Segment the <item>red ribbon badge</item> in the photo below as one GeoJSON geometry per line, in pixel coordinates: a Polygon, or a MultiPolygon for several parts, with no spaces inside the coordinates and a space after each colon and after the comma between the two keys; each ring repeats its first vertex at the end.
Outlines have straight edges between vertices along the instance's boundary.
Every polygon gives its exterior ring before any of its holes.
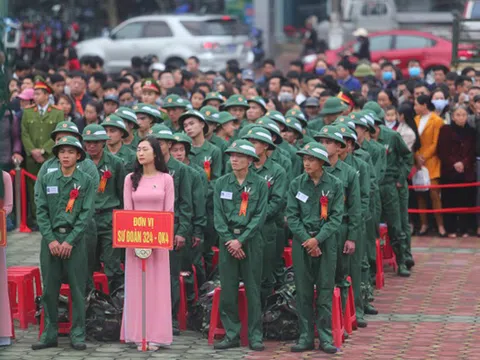
{"type": "Polygon", "coordinates": [[[80,186],[77,188],[74,184],[74,189],[71,190],[69,200],[67,204],[65,212],[72,212],[75,200],[78,199],[80,186]]]}
{"type": "Polygon", "coordinates": [[[328,205],[329,199],[328,201],[328,196],[323,194],[323,191],[322,193],[322,197],[321,195],[320,200],[321,210],[320,219],[325,220],[327,220],[328,216],[328,205]]]}
{"type": "Polygon", "coordinates": [[[207,178],[210,182],[211,178],[211,164],[209,159],[205,159],[204,164],[203,163],[204,170],[207,176],[207,178]]]}
{"type": "Polygon", "coordinates": [[[248,205],[249,195],[250,189],[245,188],[241,195],[241,200],[242,200],[239,213],[239,216],[246,216],[246,213],[248,205]]]}
{"type": "Polygon", "coordinates": [[[105,189],[106,189],[107,181],[112,177],[112,173],[107,169],[103,172],[98,189],[98,192],[104,193],[105,189]]]}

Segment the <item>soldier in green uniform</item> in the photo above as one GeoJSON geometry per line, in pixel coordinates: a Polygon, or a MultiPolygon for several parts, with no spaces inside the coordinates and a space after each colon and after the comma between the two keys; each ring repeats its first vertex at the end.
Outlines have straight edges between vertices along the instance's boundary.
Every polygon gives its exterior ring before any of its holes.
{"type": "Polygon", "coordinates": [[[322,118],[315,121],[308,122],[308,127],[313,131],[317,132],[321,130],[323,126],[332,124],[344,111],[348,110],[348,106],[345,105],[339,98],[335,97],[329,97],[325,102],[323,107],[319,114],[322,118]]]}
{"type": "Polygon", "coordinates": [[[330,166],[325,168],[326,171],[341,180],[343,184],[345,193],[344,208],[344,214],[338,238],[337,259],[335,279],[336,284],[341,290],[342,307],[345,311],[348,294],[349,283],[346,278],[352,275],[350,263],[356,248],[356,244],[362,242],[361,219],[361,208],[360,189],[359,172],[351,166],[347,164],[339,158],[340,151],[347,147],[343,134],[345,134],[345,129],[341,129],[333,125],[327,125],[315,136],[315,140],[322,144],[327,149],[330,166]]]}
{"type": "MultiPolygon", "coordinates": [[[[208,180],[203,168],[190,161],[189,156],[192,145],[192,140],[185,133],[176,133],[174,136],[174,141],[170,150],[171,156],[176,160],[188,166],[192,184],[200,184],[203,186],[191,186],[193,211],[192,218],[193,229],[191,239],[187,240],[185,250],[185,256],[182,257],[182,271],[192,272],[191,266],[195,266],[197,277],[198,287],[201,287],[206,280],[206,274],[202,259],[204,237],[204,233],[207,222],[206,215],[206,200],[208,189],[208,180]]],[[[195,296],[194,289],[193,275],[185,279],[187,286],[187,296],[189,304],[192,304],[195,296]]]]}
{"type": "Polygon", "coordinates": [[[37,206],[38,223],[42,237],[40,259],[43,281],[43,289],[42,302],[44,309],[44,330],[39,342],[31,346],[33,350],[38,350],[58,346],[58,326],[57,322],[58,312],[58,299],[63,276],[67,277],[72,299],[72,327],[70,331],[70,340],[72,348],[79,350],[85,350],[85,288],[88,269],[85,239],[83,233],[90,219],[96,190],[93,179],[85,173],[77,168],[77,161],[81,161],[86,157],[80,141],[70,135],[61,139],[51,150],[59,159],[60,167],[59,171],[47,173],[39,181],[35,198],[37,206]]]}
{"type": "MultiPolygon", "coordinates": [[[[88,272],[86,293],[89,293],[93,288],[93,278],[92,278],[95,267],[96,228],[97,227],[93,218],[94,210],[92,206],[92,213],[88,220],[88,224],[85,230],[85,237],[88,265],[88,272]]],[[[76,125],[72,122],[68,121],[57,123],[56,129],[51,134],[52,139],[56,144],[62,138],[66,136],[73,136],[81,142],[83,139],[76,125]]],[[[45,175],[60,170],[60,162],[57,157],[53,157],[44,162],[37,175],[37,180],[35,184],[35,192],[38,193],[39,180],[45,175]]],[[[84,172],[91,177],[94,184],[94,189],[98,188],[100,178],[95,163],[91,160],[87,158],[77,164],[77,168],[84,172]]]]}
{"type": "Polygon", "coordinates": [[[374,118],[376,132],[372,137],[384,146],[387,154],[387,165],[385,175],[383,180],[380,184],[380,188],[382,208],[382,214],[388,225],[388,231],[392,248],[396,256],[398,267],[398,275],[404,277],[410,276],[410,272],[407,267],[407,262],[410,260],[408,256],[408,249],[407,236],[402,228],[401,219],[399,193],[398,188],[405,186],[407,178],[413,164],[413,156],[399,133],[390,129],[383,125],[383,119],[374,118]]]}
{"type": "Polygon", "coordinates": [[[128,147],[132,149],[135,153],[138,145],[139,139],[136,131],[139,127],[137,120],[137,116],[133,110],[127,107],[120,107],[116,110],[115,115],[119,116],[125,123],[128,132],[128,136],[123,139],[123,144],[128,147]]]}
{"type": "Polygon", "coordinates": [[[265,222],[268,204],[268,190],[266,180],[251,171],[249,167],[252,161],[258,161],[254,145],[245,140],[235,140],[227,150],[230,157],[232,172],[223,176],[216,181],[214,193],[214,208],[215,228],[219,236],[219,261],[221,286],[220,307],[220,316],[226,332],[225,339],[214,345],[215,349],[227,349],[241,346],[239,341],[241,325],[238,312],[238,291],[240,279],[244,282],[248,306],[248,335],[250,348],[255,351],[264,351],[262,324],[262,317],[260,293],[262,272],[262,249],[263,243],[261,230],[265,222]]]}
{"type": "Polygon", "coordinates": [[[190,104],[189,101],[175,94],[172,94],[165,97],[162,108],[166,110],[169,117],[169,120],[165,122],[165,125],[170,128],[173,132],[177,132],[181,130],[179,120],[181,115],[186,111],[187,111],[190,104]]]}
{"type": "Polygon", "coordinates": [[[95,214],[94,218],[97,230],[97,234],[95,247],[97,252],[96,258],[103,261],[105,273],[109,281],[109,289],[113,291],[124,283],[123,271],[120,266],[121,258],[121,249],[112,247],[112,214],[114,209],[123,209],[123,195],[124,179],[126,175],[125,169],[122,160],[105,150],[106,141],[110,139],[102,125],[92,124],[85,127],[83,133],[83,140],[87,155],[96,165],[100,180],[95,199],[95,214]]]}
{"type": "MultiPolygon", "coordinates": [[[[237,121],[236,117],[235,117],[228,112],[223,111],[219,113],[218,124],[216,131],[216,136],[227,142],[227,144],[232,142],[235,135],[236,130],[236,126],[235,124],[237,121]]],[[[228,157],[225,153],[223,157],[228,157]]]]}
{"type": "Polygon", "coordinates": [[[210,92],[208,93],[207,93],[205,98],[202,104],[202,108],[204,106],[212,106],[216,108],[218,110],[220,110],[221,105],[224,103],[224,99],[222,95],[218,92],[210,92]]]}
{"type": "Polygon", "coordinates": [[[303,112],[298,109],[294,108],[292,108],[285,114],[285,118],[289,117],[293,117],[297,119],[300,123],[302,127],[302,131],[304,135],[303,139],[304,143],[314,141],[313,136],[315,132],[308,128],[308,123],[307,119],[303,113],[303,112]]]}
{"type": "Polygon", "coordinates": [[[118,157],[122,160],[127,174],[133,172],[133,170],[136,158],[136,152],[130,147],[123,144],[122,139],[126,138],[129,134],[124,121],[119,116],[112,114],[105,118],[103,122],[101,123],[110,139],[107,141],[105,150],[118,157]]]}
{"type": "Polygon", "coordinates": [[[208,125],[208,131],[205,137],[208,141],[219,148],[222,153],[225,151],[228,146],[228,144],[226,140],[216,135],[216,131],[219,126],[219,121],[218,123],[220,117],[219,112],[216,107],[210,106],[205,106],[200,109],[200,112],[204,117],[208,125]]]}
{"type": "MultiPolygon", "coordinates": [[[[36,175],[45,161],[52,156],[52,149],[54,142],[50,137],[51,132],[55,129],[56,124],[64,120],[64,116],[63,111],[49,104],[49,97],[53,92],[52,88],[43,81],[39,80],[34,84],[34,100],[35,104],[30,107],[24,109],[21,121],[21,137],[23,146],[26,154],[25,163],[25,170],[31,174],[36,175]]],[[[34,181],[27,178],[27,191],[29,200],[30,214],[30,224],[35,227],[35,220],[34,181]]]]}
{"type": "MultiPolygon", "coordinates": [[[[250,141],[254,146],[259,160],[250,165],[250,170],[266,180],[268,191],[268,203],[265,224],[262,229],[264,244],[263,248],[262,275],[262,285],[261,289],[262,301],[264,305],[267,297],[273,293],[275,282],[274,270],[277,263],[283,259],[276,249],[284,247],[284,242],[277,244],[277,226],[276,222],[279,215],[283,215],[286,202],[284,195],[287,189],[287,176],[285,170],[271,159],[267,156],[268,150],[275,150],[275,145],[272,140],[270,132],[264,128],[260,127],[252,127],[243,138],[250,141]]],[[[279,241],[283,241],[282,237],[279,241]]]]}
{"type": "Polygon", "coordinates": [[[154,124],[163,122],[162,112],[154,106],[147,104],[143,103],[139,103],[132,108],[136,114],[137,122],[139,126],[135,133],[135,137],[134,142],[138,144],[140,140],[148,135],[150,130],[154,124]]]}
{"type": "Polygon", "coordinates": [[[265,115],[267,111],[266,104],[264,100],[261,96],[255,96],[247,100],[248,105],[249,103],[249,108],[246,113],[246,116],[247,122],[252,124],[256,122],[256,120],[257,120],[265,115]]]}
{"type": "Polygon", "coordinates": [[[296,344],[290,349],[294,352],[314,350],[314,321],[315,321],[320,340],[320,349],[328,353],[335,353],[337,350],[333,344],[332,329],[332,297],[335,285],[335,277],[337,254],[337,237],[344,214],[344,195],[343,184],[335,177],[324,170],[324,165],[329,166],[328,154],[325,148],[320,144],[315,142],[307,144],[298,154],[303,157],[304,173],[293,180],[287,193],[287,218],[289,226],[293,234],[292,255],[295,274],[296,296],[300,336],[296,344]],[[317,296],[314,300],[314,290],[316,286],[317,296]]]}
{"type": "Polygon", "coordinates": [[[213,253],[211,249],[218,241],[218,236],[214,230],[213,225],[213,189],[214,185],[211,182],[217,179],[222,175],[223,165],[222,154],[218,148],[205,139],[205,136],[208,126],[203,116],[200,112],[193,110],[189,110],[180,117],[179,122],[181,127],[192,140],[191,156],[190,160],[204,169],[209,183],[209,189],[207,195],[207,225],[205,233],[204,256],[208,274],[212,269],[212,265],[213,253]]]}
{"type": "Polygon", "coordinates": [[[222,108],[223,111],[227,111],[237,119],[237,131],[240,126],[246,125],[241,123],[246,119],[246,113],[250,106],[249,105],[246,98],[241,95],[231,95],[223,105],[222,108]]]}
{"type": "Polygon", "coordinates": [[[151,130],[150,134],[154,136],[159,142],[165,162],[169,170],[169,174],[173,177],[174,181],[175,198],[174,207],[175,216],[174,223],[174,244],[175,248],[169,252],[170,258],[170,274],[171,290],[172,312],[172,326],[174,335],[180,335],[178,323],[178,313],[180,301],[180,292],[179,279],[181,268],[181,260],[180,251],[185,245],[186,239],[192,236],[192,211],[193,207],[192,196],[192,178],[190,174],[188,166],[174,159],[170,154],[170,148],[175,140],[172,132],[165,124],[156,124],[151,130]]]}
{"type": "Polygon", "coordinates": [[[287,126],[282,133],[282,137],[285,141],[299,150],[301,149],[301,146],[298,144],[299,140],[303,139],[303,129],[300,123],[297,119],[293,117],[288,117],[290,118],[286,118],[286,122],[287,126]]]}

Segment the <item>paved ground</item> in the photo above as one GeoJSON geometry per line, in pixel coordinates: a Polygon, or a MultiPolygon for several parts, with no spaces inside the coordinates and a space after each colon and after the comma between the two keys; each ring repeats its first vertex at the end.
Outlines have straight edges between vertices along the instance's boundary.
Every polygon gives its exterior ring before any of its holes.
{"type": "MultiPolygon", "coordinates": [[[[416,264],[411,279],[402,279],[394,276],[390,269],[386,269],[386,287],[377,293],[375,303],[381,314],[369,318],[369,327],[356,331],[344,345],[339,353],[329,357],[350,359],[479,359],[480,342],[480,240],[476,238],[460,239],[417,238],[413,241],[416,264]]],[[[17,340],[13,346],[0,350],[0,359],[68,359],[72,360],[87,359],[91,360],[104,359],[251,359],[323,359],[329,356],[317,351],[298,355],[289,352],[290,343],[266,342],[267,350],[262,353],[252,353],[245,349],[237,349],[225,352],[216,352],[196,333],[188,332],[176,337],[172,346],[154,353],[140,353],[121,344],[89,343],[87,352],[74,352],[68,346],[68,338],[60,338],[60,348],[31,352],[30,346],[37,338],[38,326],[30,326],[28,331],[17,330],[17,340]]],[[[7,257],[8,264],[38,264],[39,235],[13,234],[9,238],[7,257]]]]}

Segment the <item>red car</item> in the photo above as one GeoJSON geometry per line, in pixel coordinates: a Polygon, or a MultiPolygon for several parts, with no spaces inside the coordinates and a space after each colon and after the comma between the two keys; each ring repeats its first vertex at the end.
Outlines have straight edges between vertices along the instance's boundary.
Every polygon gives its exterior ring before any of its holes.
{"type": "MultiPolygon", "coordinates": [[[[433,67],[439,65],[443,66],[449,70],[452,56],[452,42],[441,37],[435,36],[430,33],[412,30],[391,30],[389,31],[374,32],[368,35],[372,62],[377,62],[382,58],[386,58],[399,68],[400,68],[404,76],[408,76],[408,61],[414,59],[418,60],[426,76],[433,67]]],[[[335,50],[327,50],[326,55],[328,64],[332,65],[337,63],[345,52],[355,53],[358,49],[359,45],[357,41],[352,41],[341,47],[335,50]]],[[[459,55],[468,59],[474,55],[474,45],[460,46],[460,51],[459,55]]],[[[315,61],[305,64],[305,71],[309,72],[314,70],[315,65],[315,61]]]]}

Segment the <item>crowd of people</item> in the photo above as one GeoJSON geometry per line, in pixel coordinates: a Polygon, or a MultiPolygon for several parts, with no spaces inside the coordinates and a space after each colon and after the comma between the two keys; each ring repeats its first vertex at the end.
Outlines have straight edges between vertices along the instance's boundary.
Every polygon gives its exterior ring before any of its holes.
{"type": "MultiPolygon", "coordinates": [[[[220,315],[227,336],[214,345],[217,350],[241,346],[237,288],[244,285],[248,302],[248,337],[251,350],[263,351],[262,311],[267,299],[281,284],[284,246],[292,246],[300,338],[291,350],[297,352],[313,350],[316,324],[321,350],[335,354],[331,325],[333,289],[339,287],[344,308],[349,287],[353,286],[358,327],[367,327],[365,316],[379,313],[372,304],[376,267],[375,244],[381,223],[387,223],[391,243],[398,265],[398,276],[408,277],[415,264],[411,251],[411,234],[428,235],[431,221],[424,213],[419,219],[409,218],[408,209],[416,201],[419,209],[474,206],[475,188],[433,189],[410,196],[408,185],[416,171],[427,177],[429,185],[474,182],[480,175],[476,160],[480,153],[476,140],[480,133],[480,72],[468,67],[459,74],[436,67],[432,84],[426,83],[418,62],[411,61],[406,79],[391,62],[353,64],[347,57],[331,65],[320,54],[313,73],[304,73],[301,60],[291,62],[287,71],[278,70],[273,59],[264,60],[259,78],[251,69],[240,69],[237,62],[228,60],[225,71],[199,72],[200,62],[195,56],[188,59],[186,69],[168,68],[156,62],[147,70],[132,65],[113,78],[103,71],[101,58],[82,57],[78,72],[46,65],[17,67],[8,85],[11,93],[10,106],[2,121],[1,169],[8,170],[17,162],[38,179],[28,182],[29,226],[42,234],[40,259],[43,281],[44,332],[33,350],[57,346],[57,303],[61,282],[69,283],[73,302],[71,347],[85,350],[85,296],[93,289],[92,274],[103,266],[111,290],[125,285],[125,299],[121,340],[141,346],[141,263],[132,249],[125,252],[112,247],[112,213],[114,209],[174,211],[174,250],[155,250],[147,262],[147,338],[150,351],[171,343],[180,332],[177,321],[180,301],[179,274],[195,269],[199,287],[214,270],[212,246],[219,247],[220,315]]],[[[475,220],[464,214],[434,214],[439,236],[467,236],[469,231],[479,231],[475,220]]],[[[5,171],[0,186],[4,207],[11,209],[11,185],[5,171]]],[[[187,282],[189,307],[195,299],[192,281],[187,282]]]]}

